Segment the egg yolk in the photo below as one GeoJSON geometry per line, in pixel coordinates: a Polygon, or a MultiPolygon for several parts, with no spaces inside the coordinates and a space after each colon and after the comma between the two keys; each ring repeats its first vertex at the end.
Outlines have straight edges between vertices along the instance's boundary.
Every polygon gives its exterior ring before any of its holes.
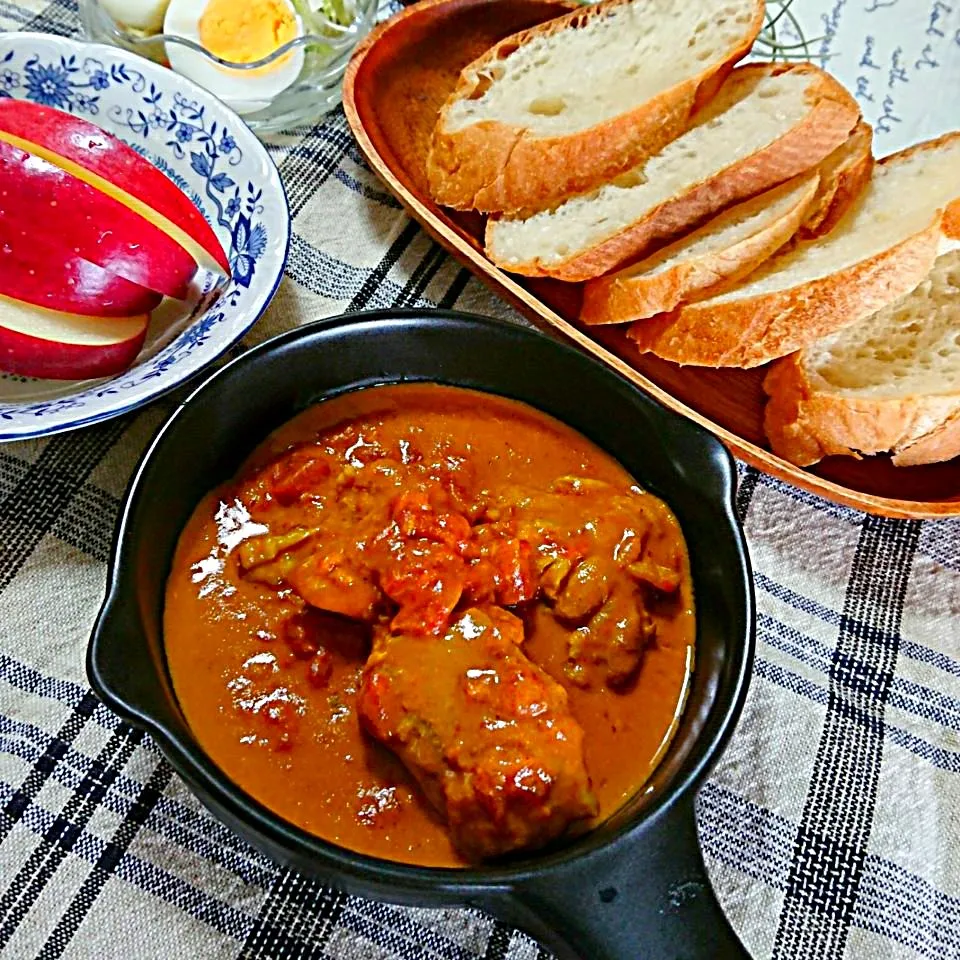
{"type": "Polygon", "coordinates": [[[279,0],[210,0],[199,21],[198,29],[201,45],[217,57],[236,63],[250,63],[264,58],[296,36],[296,22],[290,8],[279,0]]]}

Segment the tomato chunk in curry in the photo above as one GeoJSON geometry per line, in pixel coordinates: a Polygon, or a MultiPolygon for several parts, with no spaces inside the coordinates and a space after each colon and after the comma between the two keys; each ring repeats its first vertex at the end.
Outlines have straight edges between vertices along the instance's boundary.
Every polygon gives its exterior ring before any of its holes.
{"type": "Polygon", "coordinates": [[[286,819],[330,841],[370,855],[417,864],[455,866],[534,848],[594,825],[643,788],[677,725],[691,671],[695,628],[688,556],[678,523],[664,503],[641,489],[618,463],[575,431],[522,404],[462,389],[430,384],[370,388],[320,403],[281,428],[257,449],[233,480],[203,499],[181,536],[167,587],[163,639],[179,704],[203,748],[236,783],[286,819]]]}

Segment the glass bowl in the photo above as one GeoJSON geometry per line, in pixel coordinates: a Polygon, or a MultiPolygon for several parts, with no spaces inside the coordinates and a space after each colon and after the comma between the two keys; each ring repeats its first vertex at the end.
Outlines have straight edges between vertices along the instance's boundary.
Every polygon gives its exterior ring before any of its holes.
{"type": "Polygon", "coordinates": [[[136,53],[169,68],[171,46],[191,53],[195,65],[187,76],[204,85],[202,77],[212,73],[236,77],[237,95],[219,92],[221,99],[239,115],[258,134],[270,133],[312,122],[339,105],[342,94],[342,79],[353,50],[372,27],[377,17],[378,0],[341,0],[336,7],[347,12],[348,26],[327,18],[322,12],[305,13],[306,2],[294,5],[303,22],[303,34],[283,45],[263,59],[249,63],[234,63],[215,56],[190,39],[160,32],[152,34],[126,27],[111,16],[99,0],[79,0],[81,20],[86,38],[136,53]],[[244,89],[244,76],[258,77],[288,61],[296,63],[303,61],[295,80],[270,99],[252,99],[244,89]]]}

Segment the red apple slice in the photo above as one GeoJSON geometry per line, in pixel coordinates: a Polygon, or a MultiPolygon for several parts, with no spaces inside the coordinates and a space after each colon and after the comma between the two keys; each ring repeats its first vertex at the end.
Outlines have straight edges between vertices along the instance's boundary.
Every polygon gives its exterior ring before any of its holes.
{"type": "Polygon", "coordinates": [[[148,313],[161,303],[162,295],[109,272],[75,254],[66,247],[52,244],[35,234],[27,240],[24,229],[7,218],[0,217],[0,293],[34,305],[68,313],[107,317],[129,317],[148,313]]]}
{"type": "Polygon", "coordinates": [[[0,370],[27,376],[54,379],[83,379],[113,375],[129,367],[139,352],[145,339],[149,318],[145,316],[126,318],[96,318],[48,310],[0,296],[0,370]]]}
{"type": "Polygon", "coordinates": [[[177,299],[184,299],[197,266],[190,254],[163,231],[121,203],[54,165],[0,140],[0,220],[6,220],[5,235],[17,237],[11,224],[19,228],[18,242],[30,243],[36,236],[131,282],[177,299]]]}
{"type": "Polygon", "coordinates": [[[30,102],[7,98],[0,100],[0,137],[61,167],[149,219],[188,249],[200,265],[230,274],[229,262],[216,235],[201,213],[177,185],[152,164],[121,141],[87,121],[59,110],[30,102]]]}

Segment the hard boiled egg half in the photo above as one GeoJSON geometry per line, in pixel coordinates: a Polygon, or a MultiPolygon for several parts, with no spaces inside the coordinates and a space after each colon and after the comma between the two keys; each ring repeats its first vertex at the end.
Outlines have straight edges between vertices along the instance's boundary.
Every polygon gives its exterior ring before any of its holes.
{"type": "MultiPolygon", "coordinates": [[[[171,0],[163,24],[164,33],[193,41],[221,60],[239,64],[253,63],[268,57],[285,44],[304,35],[303,23],[289,0],[171,0]]],[[[264,66],[246,69],[224,67],[200,52],[169,41],[166,45],[167,57],[173,70],[193,80],[218,97],[241,115],[262,109],[297,80],[304,66],[304,47],[299,46],[264,66]]]]}

